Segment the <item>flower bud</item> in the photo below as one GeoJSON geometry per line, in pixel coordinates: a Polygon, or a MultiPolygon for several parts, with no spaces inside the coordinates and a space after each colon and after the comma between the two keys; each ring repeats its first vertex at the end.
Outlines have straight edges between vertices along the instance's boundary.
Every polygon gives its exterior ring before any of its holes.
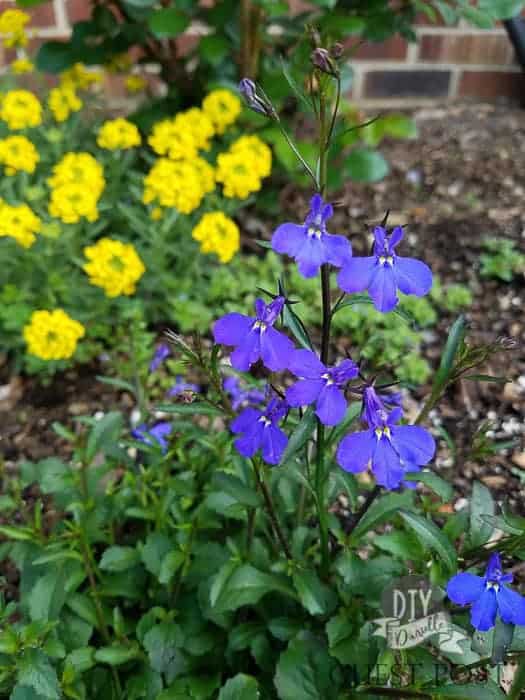
{"type": "Polygon", "coordinates": [[[239,84],[239,90],[247,105],[251,109],[256,112],[271,118],[275,117],[275,110],[273,106],[266,96],[260,94],[255,83],[250,78],[243,78],[239,84]]]}
{"type": "Polygon", "coordinates": [[[344,50],[344,46],[341,43],[337,42],[331,46],[329,50],[330,56],[334,59],[340,59],[343,54],[344,50]]]}
{"type": "Polygon", "coordinates": [[[337,66],[326,49],[322,48],[316,48],[311,54],[311,60],[314,66],[323,72],[332,76],[338,76],[338,71],[337,66]]]}

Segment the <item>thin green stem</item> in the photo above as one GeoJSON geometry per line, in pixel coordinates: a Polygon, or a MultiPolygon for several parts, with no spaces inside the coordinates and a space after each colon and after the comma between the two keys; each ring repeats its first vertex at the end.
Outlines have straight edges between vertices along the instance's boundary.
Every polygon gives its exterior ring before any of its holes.
{"type": "Polygon", "coordinates": [[[289,146],[296,156],[302,165],[306,172],[312,180],[316,191],[320,191],[320,185],[313,171],[300,153],[296,146],[288,134],[286,130],[282,124],[279,118],[277,116],[276,122],[280,130],[287,142],[289,146]]]}
{"type": "Polygon", "coordinates": [[[519,700],[522,696],[521,692],[525,687],[525,658],[522,658],[519,663],[510,689],[508,695],[509,700],[519,700]]]}
{"type": "Polygon", "coordinates": [[[247,522],[246,545],[246,552],[245,550],[246,559],[249,559],[255,530],[255,520],[256,512],[255,508],[247,508],[247,522]]]}
{"type": "Polygon", "coordinates": [[[262,474],[261,473],[260,467],[256,459],[252,459],[253,466],[257,484],[263,496],[268,514],[276,536],[284,551],[288,560],[292,560],[292,554],[285,536],[278,519],[270,492],[262,474]]]}

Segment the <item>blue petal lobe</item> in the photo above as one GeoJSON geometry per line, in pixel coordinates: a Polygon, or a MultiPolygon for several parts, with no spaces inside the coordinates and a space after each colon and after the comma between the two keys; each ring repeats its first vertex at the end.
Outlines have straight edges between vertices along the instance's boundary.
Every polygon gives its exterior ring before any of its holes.
{"type": "Polygon", "coordinates": [[[369,430],[352,433],[343,438],[338,447],[336,458],[339,465],[346,471],[356,473],[365,470],[372,456],[376,443],[374,432],[369,430]]]}
{"type": "Polygon", "coordinates": [[[261,356],[265,366],[272,371],[280,371],[285,370],[290,360],[290,357],[294,349],[292,341],[285,335],[276,330],[272,327],[267,327],[260,337],[261,356]]]}
{"type": "Polygon", "coordinates": [[[270,425],[265,428],[262,434],[262,454],[264,461],[270,464],[275,465],[279,463],[287,445],[288,439],[285,433],[278,427],[274,425],[270,425]]]}
{"type": "Polygon", "coordinates": [[[384,313],[388,312],[394,309],[398,301],[396,286],[396,278],[393,268],[387,265],[378,264],[374,269],[368,289],[369,294],[373,301],[376,309],[384,313]]]}
{"type": "Polygon", "coordinates": [[[370,256],[368,257],[353,257],[344,265],[337,278],[338,286],[344,291],[348,293],[360,292],[366,290],[371,282],[372,274],[376,265],[376,256],[370,256]]]}
{"type": "Polygon", "coordinates": [[[499,609],[500,616],[504,622],[511,623],[517,625],[525,625],[525,598],[515,591],[501,585],[496,595],[499,609]]]}
{"type": "Polygon", "coordinates": [[[481,577],[467,572],[463,572],[456,575],[449,580],[446,588],[447,594],[451,601],[459,605],[465,605],[473,603],[480,597],[484,590],[485,586],[485,580],[481,577]]]}
{"type": "Polygon", "coordinates": [[[234,351],[231,355],[231,363],[234,368],[240,371],[247,371],[251,365],[255,363],[260,358],[260,332],[251,329],[245,336],[243,340],[234,351]]]}
{"type": "Polygon", "coordinates": [[[262,415],[261,411],[248,407],[243,410],[230,424],[230,430],[234,433],[239,433],[246,432],[256,424],[258,420],[262,415]]]}
{"type": "Polygon", "coordinates": [[[324,425],[330,426],[337,425],[344,417],[348,406],[343,393],[335,384],[329,385],[325,385],[320,392],[317,402],[316,414],[324,425]]]}
{"type": "Polygon", "coordinates": [[[313,379],[320,377],[326,370],[325,365],[321,362],[313,351],[305,349],[296,349],[292,354],[287,368],[298,377],[313,379]]]}
{"type": "Polygon", "coordinates": [[[412,294],[418,296],[422,296],[428,293],[432,286],[432,273],[429,267],[423,262],[413,258],[397,257],[394,265],[394,269],[397,285],[404,294],[412,294]]]}
{"type": "Polygon", "coordinates": [[[474,603],[471,610],[471,624],[479,631],[487,631],[494,626],[497,612],[498,606],[495,590],[492,588],[488,589],[484,589],[479,598],[474,603]]]}
{"type": "Polygon", "coordinates": [[[242,343],[253,324],[253,319],[239,313],[229,313],[217,320],[213,327],[213,331],[214,339],[217,344],[229,345],[233,346],[242,343]]]}
{"type": "Polygon", "coordinates": [[[401,465],[399,456],[396,452],[388,439],[383,436],[378,442],[372,460],[372,471],[378,484],[388,489],[398,489],[404,476],[404,471],[401,465]]]}
{"type": "Polygon", "coordinates": [[[271,242],[272,248],[275,252],[288,255],[293,258],[298,254],[306,239],[305,230],[304,226],[291,223],[284,223],[277,228],[273,234],[271,242]]]}
{"type": "Polygon", "coordinates": [[[425,465],[433,458],[435,451],[435,443],[434,439],[430,433],[422,427],[409,425],[397,426],[392,428],[392,440],[396,450],[405,462],[413,463],[419,465],[425,465]]]}
{"type": "Polygon", "coordinates": [[[298,407],[308,405],[316,401],[324,385],[324,380],[319,380],[303,379],[305,380],[300,380],[286,390],[286,399],[290,406],[297,408],[298,407]]]}

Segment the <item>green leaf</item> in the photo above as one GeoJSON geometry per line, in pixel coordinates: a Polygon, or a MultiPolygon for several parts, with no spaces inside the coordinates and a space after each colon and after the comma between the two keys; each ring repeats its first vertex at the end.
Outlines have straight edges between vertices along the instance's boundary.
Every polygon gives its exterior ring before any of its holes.
{"type": "Polygon", "coordinates": [[[367,183],[376,182],[384,178],[389,172],[389,166],[385,159],[379,152],[367,149],[355,149],[346,158],[343,166],[345,174],[355,181],[367,183]]]}
{"type": "Polygon", "coordinates": [[[409,506],[413,501],[413,494],[407,491],[401,494],[389,493],[384,495],[376,499],[369,508],[355,529],[352,534],[352,539],[357,540],[371,530],[380,523],[388,519],[398,512],[400,508],[409,506]]]}
{"type": "Polygon", "coordinates": [[[274,681],[280,700],[335,700],[338,696],[340,681],[338,677],[335,662],[331,659],[325,646],[317,639],[305,634],[290,642],[286,651],[281,654],[277,667],[274,681]]]}
{"type": "Polygon", "coordinates": [[[74,593],[67,598],[66,605],[83,620],[87,622],[93,627],[98,628],[99,625],[95,607],[92,601],[86,594],[74,593]]]}
{"type": "Polygon", "coordinates": [[[448,502],[453,498],[454,492],[453,486],[433,472],[429,470],[423,470],[425,471],[407,473],[404,478],[408,481],[418,482],[424,484],[440,497],[443,502],[448,502]]]}
{"type": "Polygon", "coordinates": [[[446,685],[435,688],[425,688],[425,692],[432,694],[433,700],[439,700],[442,698],[457,698],[461,700],[506,700],[506,696],[498,685],[489,679],[481,683],[474,683],[446,685]]]}
{"type": "Polygon", "coordinates": [[[140,651],[138,646],[132,646],[118,645],[102,647],[96,650],[94,657],[97,662],[107,664],[111,666],[117,666],[125,664],[132,660],[140,657],[140,651]]]}
{"type": "Polygon", "coordinates": [[[8,700],[45,700],[45,696],[38,693],[32,688],[28,686],[17,684],[10,695],[8,700]]]}
{"type": "Polygon", "coordinates": [[[337,598],[333,590],[319,580],[318,576],[314,571],[302,570],[296,570],[293,574],[293,581],[303,607],[312,615],[323,615],[328,613],[333,609],[337,602],[337,598]]]}
{"type": "Polygon", "coordinates": [[[285,464],[297,454],[306,444],[314,432],[317,422],[313,407],[308,407],[299,423],[290,436],[287,446],[281,459],[281,465],[285,464]]]}
{"type": "MultiPolygon", "coordinates": [[[[374,303],[368,294],[352,294],[345,297],[336,307],[332,313],[332,315],[347,307],[351,306],[364,304],[372,307],[374,303]]],[[[407,311],[397,305],[394,310],[391,312],[397,315],[412,326],[415,326],[415,320],[407,311]]]]}
{"type": "Polygon", "coordinates": [[[4,526],[0,526],[0,534],[4,535],[8,540],[23,541],[29,541],[36,540],[34,533],[28,528],[20,528],[3,525],[4,526]]]}
{"type": "Polygon", "coordinates": [[[476,481],[473,485],[472,495],[470,502],[470,543],[473,548],[478,547],[487,542],[490,538],[493,532],[493,528],[486,516],[491,517],[495,515],[495,504],[489,489],[481,483],[476,481]]]}
{"type": "Polygon", "coordinates": [[[214,66],[219,65],[225,58],[228,54],[230,46],[229,42],[223,37],[215,35],[211,35],[201,38],[198,49],[200,56],[214,66]]]}
{"type": "Polygon", "coordinates": [[[341,611],[338,615],[331,618],[326,625],[326,632],[328,637],[330,654],[343,665],[362,666],[368,666],[369,669],[373,668],[376,650],[373,637],[371,635],[370,623],[357,630],[354,623],[347,617],[345,611],[341,611]]]}
{"type": "Polygon", "coordinates": [[[27,686],[31,688],[40,695],[51,700],[60,700],[61,696],[60,688],[56,672],[44,653],[44,652],[38,649],[31,648],[24,651],[17,664],[17,681],[22,686],[27,686]]]}
{"type": "Polygon", "coordinates": [[[108,413],[95,423],[88,436],[86,451],[86,459],[89,463],[94,459],[95,455],[109,446],[117,442],[123,427],[123,417],[121,412],[113,411],[108,413]]]}
{"type": "Polygon", "coordinates": [[[454,548],[444,533],[431,521],[421,516],[401,509],[400,514],[404,521],[415,533],[423,545],[435,551],[440,557],[451,573],[455,572],[457,568],[457,554],[454,548]]]}
{"type": "Polygon", "coordinates": [[[183,634],[179,626],[173,622],[169,621],[165,621],[151,628],[144,636],[143,645],[148,654],[151,665],[154,670],[160,673],[166,674],[169,683],[184,672],[187,667],[187,662],[181,650],[184,640],[183,634]]]}
{"type": "Polygon", "coordinates": [[[95,648],[90,646],[74,649],[66,658],[66,663],[70,663],[79,674],[83,673],[91,668],[96,664],[95,657],[95,648]]]}
{"type": "Polygon", "coordinates": [[[302,321],[288,304],[285,304],[282,312],[284,325],[289,328],[293,336],[303,348],[312,350],[313,348],[312,344],[307,331],[302,321]]]}
{"type": "Polygon", "coordinates": [[[479,9],[484,11],[491,15],[495,19],[508,19],[518,16],[523,8],[525,3],[521,0],[479,0],[478,3],[479,9]]]}
{"type": "Polygon", "coordinates": [[[459,316],[450,329],[438,371],[436,374],[433,385],[433,392],[439,392],[446,385],[450,378],[454,366],[454,362],[458,351],[462,344],[465,336],[466,328],[465,320],[463,316],[459,316]]]}
{"type": "Polygon", "coordinates": [[[212,486],[213,486],[225,492],[234,498],[236,502],[248,507],[261,507],[261,500],[257,492],[245,484],[237,477],[222,471],[218,471],[213,475],[212,486]]]}
{"type": "Polygon", "coordinates": [[[57,619],[65,602],[67,594],[65,587],[66,576],[62,567],[56,567],[38,579],[29,596],[29,604],[30,616],[33,621],[40,620],[46,622],[57,619]]]}
{"type": "Polygon", "coordinates": [[[99,565],[100,569],[111,572],[120,572],[129,570],[139,564],[141,559],[138,551],[134,547],[120,546],[112,546],[105,550],[102,557],[99,565]]]}
{"type": "MultiPolygon", "coordinates": [[[[243,606],[256,604],[263,596],[270,592],[278,592],[294,599],[297,597],[293,589],[285,577],[263,572],[248,563],[235,567],[230,575],[223,582],[221,570],[218,574],[211,589],[211,602],[215,612],[221,613],[235,610],[243,606]],[[222,582],[220,588],[216,585],[218,580],[222,582]]],[[[226,572],[230,571],[231,563],[227,563],[223,569],[226,567],[226,572]]]]}
{"type": "Polygon", "coordinates": [[[174,550],[169,552],[168,552],[162,561],[158,577],[160,583],[163,585],[169,584],[177,570],[181,567],[185,560],[185,556],[183,552],[179,550],[174,550]]]}
{"type": "Polygon", "coordinates": [[[62,72],[72,66],[75,62],[76,57],[73,49],[71,43],[64,41],[48,41],[43,44],[38,51],[36,58],[36,65],[39,70],[43,72],[47,72],[55,74],[62,72]]]}
{"type": "Polygon", "coordinates": [[[169,537],[161,533],[151,533],[147,538],[145,543],[142,548],[141,555],[142,561],[149,572],[158,578],[160,573],[161,564],[165,556],[175,548],[169,537]]]}
{"type": "Polygon", "coordinates": [[[169,413],[194,416],[195,415],[222,416],[224,412],[208,404],[195,402],[190,404],[164,404],[155,408],[158,412],[169,413]]]}
{"type": "Polygon", "coordinates": [[[482,11],[477,8],[469,6],[464,6],[458,9],[462,16],[471,23],[482,29],[491,29],[493,25],[492,17],[487,13],[482,11]]]}
{"type": "Polygon", "coordinates": [[[158,38],[164,38],[175,37],[184,32],[188,26],[190,21],[184,14],[174,7],[167,8],[154,11],[148,18],[148,26],[152,33],[158,38]]]}
{"type": "Polygon", "coordinates": [[[258,700],[260,697],[257,681],[252,677],[241,673],[230,679],[226,683],[221,689],[219,693],[218,700],[258,700]]]}

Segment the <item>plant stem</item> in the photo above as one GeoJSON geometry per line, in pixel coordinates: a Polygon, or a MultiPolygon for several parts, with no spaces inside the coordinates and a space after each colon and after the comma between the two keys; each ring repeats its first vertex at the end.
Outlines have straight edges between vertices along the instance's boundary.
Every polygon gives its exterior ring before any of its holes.
{"type": "Polygon", "coordinates": [[[372,504],[379,495],[381,491],[381,487],[377,485],[368,494],[365,500],[358,511],[354,515],[348,528],[346,531],[347,536],[350,536],[366,513],[372,504]]]}
{"type": "Polygon", "coordinates": [[[292,555],[287,541],[285,537],[277,517],[275,509],[271,495],[267,485],[264,480],[260,470],[260,467],[256,459],[252,459],[252,462],[258,486],[263,496],[270,519],[275,533],[285,553],[288,560],[292,560],[292,555]]]}
{"type": "Polygon", "coordinates": [[[508,695],[509,700],[518,700],[522,697],[521,692],[525,687],[525,658],[522,658],[520,661],[510,689],[508,695]]]}
{"type": "Polygon", "coordinates": [[[276,123],[287,142],[287,143],[302,165],[306,172],[312,180],[313,184],[317,192],[321,189],[320,184],[317,179],[313,171],[300,153],[295,144],[288,134],[286,130],[282,124],[278,116],[276,118],[276,123]]]}
{"type": "Polygon", "coordinates": [[[249,559],[252,544],[254,535],[256,510],[250,507],[247,510],[247,525],[246,548],[246,558],[249,559]]]}

